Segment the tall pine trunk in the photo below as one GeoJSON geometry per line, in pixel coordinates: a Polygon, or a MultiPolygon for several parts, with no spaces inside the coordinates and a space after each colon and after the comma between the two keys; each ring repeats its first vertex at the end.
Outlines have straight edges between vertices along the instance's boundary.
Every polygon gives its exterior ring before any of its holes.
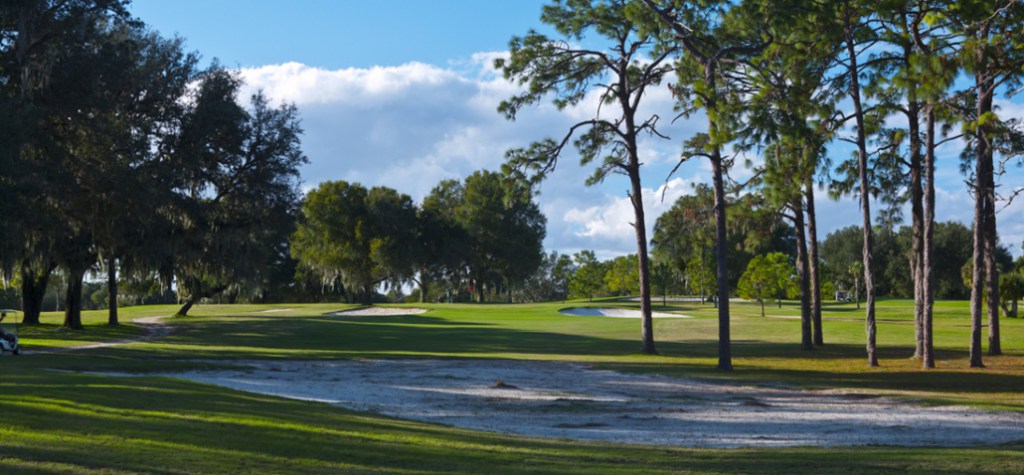
{"type": "MultiPolygon", "coordinates": [[[[634,212],[634,226],[638,252],[638,269],[640,292],[641,318],[641,352],[645,354],[657,354],[654,337],[651,304],[651,296],[649,272],[649,263],[644,212],[642,200],[642,191],[639,173],[639,165],[638,160],[635,164],[631,163],[629,171],[631,186],[632,190],[630,196],[634,212]]],[[[630,161],[633,162],[636,155],[632,155],[630,161]]]]}
{"type": "Polygon", "coordinates": [[[715,157],[712,161],[716,223],[717,291],[717,300],[716,305],[718,310],[719,332],[718,351],[719,355],[718,370],[732,370],[731,351],[731,340],[729,306],[729,293],[727,263],[726,222],[726,204],[723,177],[724,172],[722,166],[720,153],[716,146],[715,157]]]}
{"type": "Polygon", "coordinates": [[[107,262],[108,307],[108,325],[115,326],[119,324],[118,313],[118,305],[117,301],[118,293],[116,259],[113,257],[108,257],[107,262]]]}
{"type": "Polygon", "coordinates": [[[799,277],[800,295],[801,333],[801,349],[806,350],[813,350],[812,321],[810,306],[809,289],[810,285],[808,257],[803,210],[799,194],[791,205],[793,209],[794,227],[796,237],[797,271],[799,277]]]}
{"type": "Polygon", "coordinates": [[[989,172],[986,177],[986,192],[988,205],[986,209],[987,214],[985,222],[985,264],[987,291],[988,335],[988,355],[1002,355],[999,322],[999,272],[996,260],[997,236],[997,226],[995,210],[995,192],[993,160],[991,148],[989,148],[987,156],[987,166],[989,172]]]}
{"type": "MultiPolygon", "coordinates": [[[[975,198],[972,261],[971,323],[970,366],[979,368],[984,366],[982,358],[982,312],[986,274],[985,270],[987,263],[986,255],[987,247],[986,233],[990,229],[988,223],[992,204],[989,199],[987,174],[991,174],[991,155],[987,152],[990,145],[982,124],[978,124],[975,135],[975,179],[974,190],[975,198]]],[[[976,116],[979,120],[985,112],[991,110],[992,99],[985,76],[980,72],[976,74],[977,103],[976,116]]]]}
{"type": "Polygon", "coordinates": [[[912,221],[911,230],[911,238],[910,273],[913,284],[915,335],[915,345],[914,358],[921,358],[923,354],[924,340],[924,335],[923,331],[925,298],[923,291],[923,246],[924,220],[920,132],[920,107],[912,92],[908,101],[907,113],[910,148],[909,166],[910,176],[910,194],[912,221]]]}
{"type": "Polygon", "coordinates": [[[926,125],[924,171],[923,209],[924,213],[922,249],[921,283],[924,302],[922,314],[922,349],[921,356],[923,369],[935,368],[933,340],[933,323],[934,279],[933,275],[934,255],[933,247],[935,211],[935,153],[935,115],[932,104],[926,109],[926,125]]]}
{"type": "Polygon", "coordinates": [[[806,212],[808,236],[808,255],[810,278],[811,304],[811,314],[813,327],[813,343],[819,346],[823,345],[822,310],[821,293],[819,269],[819,258],[816,225],[816,217],[813,179],[808,178],[806,185],[806,212]]]}
{"type": "Polygon", "coordinates": [[[874,367],[878,366],[876,342],[875,294],[872,263],[873,241],[870,206],[870,188],[868,180],[868,158],[863,106],[861,101],[859,79],[859,72],[853,27],[849,23],[846,28],[845,35],[849,65],[850,90],[856,120],[858,156],[858,167],[860,187],[860,194],[863,223],[863,247],[862,252],[866,307],[865,325],[866,339],[866,350],[869,366],[874,367]]]}
{"type": "MultiPolygon", "coordinates": [[[[979,368],[984,367],[982,356],[982,303],[984,290],[984,238],[983,233],[985,217],[985,199],[979,183],[976,180],[975,198],[972,261],[972,277],[970,309],[971,327],[969,352],[970,358],[970,367],[979,368]]],[[[977,160],[976,171],[979,175],[982,168],[982,160],[977,160]]]]}
{"type": "MultiPolygon", "coordinates": [[[[714,144],[710,154],[713,176],[713,188],[715,207],[715,218],[716,232],[715,236],[717,296],[716,306],[718,310],[719,335],[718,348],[719,357],[718,370],[732,370],[731,351],[731,334],[729,310],[729,295],[727,261],[727,226],[726,201],[723,176],[724,172],[720,145],[714,144]]],[[[717,80],[717,64],[712,61],[704,63],[704,78],[710,91],[715,91],[717,80]]],[[[709,136],[714,140],[718,140],[718,123],[709,114],[708,121],[709,136]]],[[[705,107],[709,110],[717,110],[717,97],[712,93],[705,107]]]]}

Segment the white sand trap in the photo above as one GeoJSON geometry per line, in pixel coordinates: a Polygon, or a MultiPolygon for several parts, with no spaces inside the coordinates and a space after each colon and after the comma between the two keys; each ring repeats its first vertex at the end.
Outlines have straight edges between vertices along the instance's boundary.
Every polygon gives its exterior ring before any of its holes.
{"type": "Polygon", "coordinates": [[[379,307],[375,306],[360,308],[350,310],[346,310],[330,313],[330,315],[337,316],[388,316],[411,315],[422,314],[429,311],[428,309],[410,308],[379,307]]]}
{"type": "MultiPolygon", "coordinates": [[[[615,308],[576,307],[559,310],[559,313],[574,316],[595,316],[621,318],[635,318],[639,319],[642,313],[638,310],[615,308]]],[[[688,315],[659,312],[652,312],[652,318],[694,318],[688,315]]]]}
{"type": "Polygon", "coordinates": [[[939,446],[994,445],[1024,440],[1024,415],[1008,412],[990,412],[964,407],[929,407],[870,394],[758,387],[657,376],[617,373],[572,363],[489,360],[372,360],[368,361],[243,361],[249,368],[171,374],[167,375],[254,392],[329,403],[352,409],[479,430],[536,436],[690,447],[845,446],[868,445],[939,446]]]}

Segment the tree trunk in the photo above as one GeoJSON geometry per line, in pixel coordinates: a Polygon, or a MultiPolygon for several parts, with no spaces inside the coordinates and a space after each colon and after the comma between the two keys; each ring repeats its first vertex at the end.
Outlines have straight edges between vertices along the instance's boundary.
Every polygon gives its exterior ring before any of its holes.
{"type": "Polygon", "coordinates": [[[810,306],[808,261],[806,237],[804,227],[803,209],[799,195],[790,206],[793,207],[794,229],[796,237],[797,271],[799,276],[800,294],[801,332],[801,349],[806,350],[813,350],[812,321],[810,306]]]}
{"type": "Polygon", "coordinates": [[[919,104],[912,91],[908,100],[907,116],[910,145],[909,158],[911,211],[912,215],[910,268],[913,284],[915,335],[915,344],[914,359],[923,357],[924,337],[923,331],[925,298],[923,294],[923,225],[924,218],[922,180],[919,104]]]}
{"type": "Polygon", "coordinates": [[[763,300],[759,300],[760,305],[761,309],[761,316],[764,317],[765,317],[765,313],[764,302],[763,300]]]}
{"type": "MultiPolygon", "coordinates": [[[[983,233],[985,217],[985,200],[979,186],[975,191],[976,195],[974,212],[975,212],[973,235],[972,264],[972,285],[970,306],[971,324],[971,338],[969,351],[970,359],[970,367],[977,368],[984,367],[982,356],[982,305],[984,282],[984,240],[983,233]]],[[[978,160],[976,166],[982,169],[981,160],[978,160]]]]}
{"type": "Polygon", "coordinates": [[[727,264],[726,221],[726,205],[722,163],[720,152],[716,146],[712,163],[714,187],[716,226],[717,285],[718,289],[716,305],[718,309],[719,337],[718,351],[719,355],[718,370],[732,370],[729,304],[729,293],[727,264]]]}
{"type": "Polygon", "coordinates": [[[37,272],[32,267],[28,260],[23,260],[20,269],[22,300],[22,324],[35,325],[39,324],[43,301],[50,276],[57,265],[51,261],[37,272]]]}
{"type": "MultiPolygon", "coordinates": [[[[985,212],[984,243],[985,273],[987,289],[988,335],[988,355],[1002,355],[999,322],[999,272],[996,260],[996,251],[998,243],[997,226],[993,152],[991,144],[987,143],[984,147],[985,152],[984,159],[986,170],[984,177],[985,186],[984,191],[986,202],[985,212]]],[[[986,104],[987,112],[992,110],[992,98],[989,93],[986,104]]]]}
{"type": "Polygon", "coordinates": [[[107,258],[108,290],[108,325],[115,326],[119,324],[118,313],[117,293],[118,293],[116,261],[114,257],[107,258]]]}
{"type": "Polygon", "coordinates": [[[974,252],[973,259],[974,266],[972,288],[972,324],[971,367],[982,367],[981,350],[981,317],[982,299],[985,293],[984,288],[988,287],[987,297],[989,333],[989,354],[996,355],[1001,354],[998,316],[998,271],[995,260],[995,253],[997,242],[996,229],[993,151],[989,135],[990,124],[982,123],[983,118],[993,110],[993,80],[986,74],[990,63],[985,47],[978,47],[976,61],[978,65],[975,75],[976,105],[975,153],[976,163],[974,252]]]}
{"type": "Polygon", "coordinates": [[[986,209],[988,215],[985,222],[986,227],[985,244],[985,256],[987,287],[988,337],[988,355],[1002,355],[999,322],[999,272],[996,260],[997,232],[995,209],[995,190],[991,152],[988,157],[988,163],[989,173],[986,179],[987,183],[987,199],[988,205],[986,209]]]}
{"type": "Polygon", "coordinates": [[[818,263],[819,259],[816,226],[816,218],[813,180],[809,179],[806,185],[806,205],[808,240],[811,304],[811,312],[813,327],[813,343],[819,346],[823,345],[822,309],[820,279],[818,263]]]}
{"type": "Polygon", "coordinates": [[[40,324],[40,320],[42,301],[45,294],[45,284],[39,287],[36,280],[27,276],[23,271],[21,284],[22,300],[22,308],[23,312],[22,319],[22,324],[33,325],[40,324]]]}
{"type": "Polygon", "coordinates": [[[863,220],[863,267],[866,303],[865,329],[866,333],[866,349],[869,367],[879,366],[876,351],[876,328],[873,273],[872,264],[873,242],[870,207],[870,188],[868,178],[868,156],[863,107],[861,101],[860,92],[858,59],[852,25],[847,25],[845,33],[848,58],[849,62],[850,93],[855,111],[858,153],[858,166],[861,204],[863,220]]]}
{"type": "Polygon", "coordinates": [[[75,330],[80,330],[84,329],[81,318],[81,307],[82,289],[85,269],[69,269],[67,271],[67,289],[65,315],[63,326],[65,328],[75,330]]]}
{"type": "Polygon", "coordinates": [[[428,291],[428,280],[425,276],[423,272],[420,272],[420,282],[419,303],[425,303],[428,291]]]}
{"type": "Polygon", "coordinates": [[[935,212],[935,190],[934,183],[935,179],[934,168],[935,157],[934,153],[935,115],[933,108],[929,104],[926,114],[926,125],[924,169],[923,173],[925,185],[923,192],[923,205],[924,217],[923,221],[922,260],[920,280],[924,302],[922,314],[922,367],[926,369],[934,368],[933,325],[934,281],[933,273],[934,257],[933,243],[935,212]]]}
{"type": "MultiPolygon", "coordinates": [[[[990,204],[988,198],[986,174],[989,170],[986,166],[986,149],[988,145],[986,134],[982,130],[984,126],[978,126],[976,133],[975,156],[976,161],[974,194],[975,198],[972,262],[971,320],[970,366],[978,368],[984,367],[982,356],[982,301],[984,297],[986,255],[986,239],[985,234],[988,229],[987,221],[989,216],[987,208],[990,204]]],[[[979,118],[985,111],[985,80],[981,73],[976,73],[976,87],[978,91],[977,114],[979,118]]],[[[991,106],[991,97],[988,95],[989,111],[991,106]]]]}
{"type": "Polygon", "coordinates": [[[197,301],[198,299],[193,297],[189,297],[184,304],[179,310],[176,314],[176,316],[180,316],[182,317],[187,316],[188,313],[197,301]]]}
{"type": "MultiPolygon", "coordinates": [[[[638,252],[638,268],[640,291],[641,317],[641,352],[645,354],[657,354],[653,332],[653,323],[651,305],[651,295],[649,273],[649,259],[647,245],[645,219],[642,198],[642,190],[639,169],[639,161],[636,153],[630,153],[629,177],[631,184],[630,198],[634,212],[634,227],[638,252]]],[[[635,152],[635,143],[632,148],[635,152]]]]}

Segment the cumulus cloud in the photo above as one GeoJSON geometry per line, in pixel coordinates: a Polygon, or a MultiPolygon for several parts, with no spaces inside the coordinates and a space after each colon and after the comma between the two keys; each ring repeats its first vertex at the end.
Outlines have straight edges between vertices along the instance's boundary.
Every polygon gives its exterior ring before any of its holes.
{"type": "MultiPolygon", "coordinates": [[[[441,179],[460,179],[479,169],[497,169],[503,161],[505,151],[549,136],[560,137],[574,121],[596,114],[599,104],[592,96],[576,107],[560,112],[547,103],[523,110],[512,123],[496,112],[499,103],[519,89],[494,70],[494,59],[508,55],[502,52],[484,52],[445,67],[413,62],[401,65],[331,70],[292,63],[241,69],[246,95],[262,90],[273,102],[294,103],[299,109],[304,130],[303,147],[311,162],[302,170],[307,189],[324,180],[356,181],[368,186],[389,186],[421,200],[441,179]]],[[[629,185],[624,178],[610,176],[602,186],[585,187],[583,183],[594,169],[578,167],[578,157],[570,151],[560,161],[556,170],[540,188],[539,204],[549,219],[547,247],[557,249],[601,248],[608,256],[631,252],[634,241],[628,221],[612,225],[619,216],[613,195],[629,185]],[[572,217],[574,212],[587,209],[606,224],[588,223],[572,217]],[[587,235],[587,225],[595,229],[587,235]],[[611,236],[624,230],[623,236],[611,236]]],[[[678,158],[678,141],[668,141],[655,137],[645,137],[641,142],[645,181],[660,183],[678,158]]],[[[683,129],[680,124],[668,124],[672,114],[671,98],[667,91],[651,90],[644,113],[660,115],[663,128],[683,129]]],[[[650,204],[649,219],[652,224],[660,212],[653,199],[653,189],[646,190],[650,204]]]]}
{"type": "MultiPolygon", "coordinates": [[[[595,249],[604,254],[621,255],[623,251],[636,252],[636,242],[634,224],[636,220],[631,197],[607,195],[596,204],[585,207],[572,207],[564,212],[563,219],[572,226],[573,234],[583,243],[592,244],[581,248],[595,249]]],[[[649,242],[653,235],[653,230],[657,217],[669,209],[680,197],[692,194],[696,182],[676,177],[656,188],[643,188],[641,195],[645,214],[645,228],[649,242]]]]}

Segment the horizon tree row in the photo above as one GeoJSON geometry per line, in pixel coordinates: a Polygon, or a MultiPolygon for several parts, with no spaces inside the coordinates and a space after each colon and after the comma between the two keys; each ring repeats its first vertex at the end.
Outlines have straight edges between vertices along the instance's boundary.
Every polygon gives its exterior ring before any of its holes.
{"type": "Polygon", "coordinates": [[[512,302],[514,289],[523,287],[545,259],[542,243],[546,233],[546,220],[529,193],[519,193],[508,187],[500,174],[484,170],[475,172],[462,181],[444,179],[425,197],[421,206],[416,206],[409,196],[386,187],[367,188],[357,183],[326,181],[308,193],[302,203],[299,222],[290,242],[292,256],[299,261],[299,275],[310,274],[325,288],[339,291],[349,302],[372,303],[375,287],[398,288],[411,283],[418,285],[421,303],[431,294],[435,300],[458,301],[496,299],[502,296],[512,302]]]}

